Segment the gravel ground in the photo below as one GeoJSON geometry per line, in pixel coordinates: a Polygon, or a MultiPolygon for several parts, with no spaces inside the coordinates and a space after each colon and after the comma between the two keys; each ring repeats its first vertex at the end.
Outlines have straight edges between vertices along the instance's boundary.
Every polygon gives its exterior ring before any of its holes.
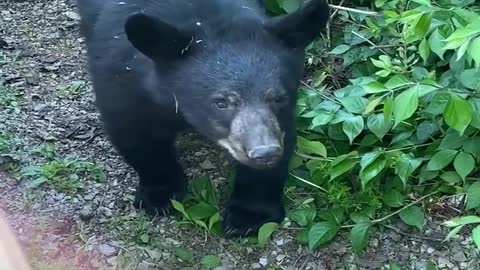
{"type": "MultiPolygon", "coordinates": [[[[81,178],[85,185],[81,191],[73,193],[60,193],[45,186],[33,188],[16,173],[0,173],[0,205],[7,213],[8,219],[37,269],[203,269],[199,261],[206,255],[215,255],[222,260],[215,269],[380,269],[393,262],[407,269],[426,269],[427,261],[432,261],[442,269],[480,269],[479,254],[474,248],[470,238],[461,236],[448,243],[439,241],[447,234],[435,219],[429,218],[428,228],[419,236],[401,224],[393,223],[394,229],[380,226],[371,239],[367,252],[360,257],[353,255],[346,235],[340,235],[333,243],[313,253],[296,243],[290,229],[275,233],[273,240],[263,248],[237,241],[229,241],[212,236],[206,236],[197,228],[178,226],[174,218],[146,219],[132,208],[132,201],[136,174],[123,163],[104,136],[93,102],[93,97],[85,66],[85,53],[83,41],[78,34],[78,17],[71,2],[58,0],[28,1],[1,0],[0,5],[0,85],[5,93],[0,93],[0,130],[14,133],[14,149],[0,157],[0,168],[12,165],[23,166],[38,164],[45,160],[34,151],[45,142],[53,142],[57,147],[57,155],[62,157],[73,155],[81,160],[104,162],[107,179],[105,183],[81,178]],[[189,260],[179,255],[186,248],[193,251],[193,259],[189,260]],[[140,226],[150,238],[145,241],[138,233],[140,226]]],[[[218,184],[224,183],[229,167],[229,157],[222,151],[191,134],[185,134],[179,140],[179,148],[189,176],[207,174],[218,184]]]]}

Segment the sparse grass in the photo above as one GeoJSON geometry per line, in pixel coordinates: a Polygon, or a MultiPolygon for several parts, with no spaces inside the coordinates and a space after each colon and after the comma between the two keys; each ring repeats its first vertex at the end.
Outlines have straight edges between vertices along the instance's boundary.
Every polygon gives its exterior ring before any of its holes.
{"type": "Polygon", "coordinates": [[[14,89],[14,88],[9,87],[0,85],[0,110],[9,110],[15,113],[19,113],[20,111],[20,98],[22,94],[14,89]]]}
{"type": "Polygon", "coordinates": [[[139,212],[131,213],[130,214],[113,219],[111,223],[112,228],[124,242],[130,244],[134,244],[142,246],[148,245],[149,246],[159,246],[160,242],[156,237],[156,236],[153,232],[154,227],[153,220],[146,215],[143,211],[139,212]]]}
{"type": "Polygon", "coordinates": [[[75,194],[85,187],[84,180],[90,180],[101,181],[105,180],[105,175],[101,164],[94,162],[82,161],[74,159],[68,159],[56,158],[44,164],[27,166],[21,169],[21,174],[25,177],[34,179],[28,183],[32,187],[36,187],[42,185],[47,184],[59,191],[68,194],[75,194]]]}
{"type": "Polygon", "coordinates": [[[64,96],[68,97],[72,97],[76,96],[80,94],[82,89],[86,86],[86,82],[81,80],[71,82],[68,86],[60,88],[61,90],[61,94],[64,96]]]}

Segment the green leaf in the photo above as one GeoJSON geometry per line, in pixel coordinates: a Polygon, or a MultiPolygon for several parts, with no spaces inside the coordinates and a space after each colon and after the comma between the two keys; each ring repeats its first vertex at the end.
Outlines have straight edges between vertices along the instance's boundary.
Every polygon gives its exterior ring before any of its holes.
{"type": "Polygon", "coordinates": [[[385,87],[391,90],[397,88],[402,87],[412,82],[404,75],[402,74],[397,74],[393,76],[385,83],[385,87]]]}
{"type": "Polygon", "coordinates": [[[472,172],[475,166],[475,161],[473,157],[469,154],[464,152],[459,152],[455,158],[454,163],[454,167],[457,172],[461,177],[463,181],[465,181],[467,176],[472,172]]]}
{"type": "Polygon", "coordinates": [[[216,223],[220,222],[220,213],[218,212],[216,213],[212,216],[209,219],[208,224],[209,222],[208,226],[208,230],[211,230],[215,224],[218,224],[216,223]]]}
{"type": "Polygon", "coordinates": [[[188,218],[189,220],[189,217],[182,203],[181,203],[177,201],[172,199],[171,202],[174,209],[175,209],[184,215],[184,217],[188,218]]]}
{"type": "Polygon", "coordinates": [[[309,208],[305,208],[297,209],[293,210],[288,213],[289,218],[300,226],[305,227],[309,226],[312,223],[316,216],[316,209],[311,207],[307,207],[309,208]]]}
{"type": "Polygon", "coordinates": [[[440,144],[438,148],[438,150],[454,149],[457,149],[461,147],[466,139],[465,136],[462,136],[457,132],[451,128],[449,129],[448,129],[446,134],[444,138],[442,139],[440,144]]]}
{"type": "Polygon", "coordinates": [[[430,7],[431,7],[431,1],[429,0],[412,0],[412,1],[417,3],[423,5],[430,7]]]}
{"type": "Polygon", "coordinates": [[[466,210],[474,209],[480,207],[480,182],[477,181],[470,186],[467,191],[467,197],[466,210]]]}
{"type": "Polygon", "coordinates": [[[330,222],[335,223],[339,225],[343,222],[345,215],[345,209],[343,208],[338,207],[332,209],[321,211],[318,212],[318,217],[323,220],[330,222]]]}
{"type": "Polygon", "coordinates": [[[445,47],[449,47],[450,42],[453,42],[457,40],[463,40],[465,41],[470,37],[479,33],[480,33],[480,29],[477,28],[479,27],[470,27],[466,26],[468,27],[459,28],[452,33],[449,37],[444,40],[447,41],[447,46],[445,47]]]}
{"type": "Polygon", "coordinates": [[[432,136],[438,131],[439,131],[439,128],[437,124],[427,120],[422,122],[417,126],[416,133],[416,135],[419,142],[423,142],[430,138],[432,136]]]}
{"type": "Polygon", "coordinates": [[[394,126],[396,126],[402,121],[411,117],[415,112],[418,106],[418,90],[415,86],[404,91],[400,94],[394,99],[393,112],[395,122],[394,126]]]}
{"type": "Polygon", "coordinates": [[[469,40],[466,41],[468,42],[464,42],[460,47],[457,52],[457,56],[456,61],[458,61],[464,56],[469,45],[469,40]]]}
{"type": "Polygon", "coordinates": [[[471,42],[469,47],[467,50],[468,55],[476,62],[477,66],[477,68],[480,64],[480,36],[479,36],[471,42]]]}
{"type": "Polygon", "coordinates": [[[391,207],[396,208],[400,207],[404,205],[404,198],[402,194],[398,191],[394,189],[390,189],[385,192],[383,197],[383,201],[387,206],[391,207]]]}
{"type": "Polygon", "coordinates": [[[349,96],[347,97],[339,98],[340,103],[344,106],[346,110],[352,113],[359,114],[361,114],[364,110],[368,103],[368,99],[358,96],[349,96]]]}
{"type": "Polygon", "coordinates": [[[472,120],[470,123],[470,125],[478,129],[480,129],[480,98],[476,98],[472,97],[468,99],[468,103],[471,105],[473,112],[472,116],[472,120]]]}
{"type": "Polygon", "coordinates": [[[463,180],[462,179],[458,173],[454,171],[449,171],[442,173],[440,176],[441,179],[450,184],[454,184],[459,183],[463,180]]]}
{"type": "Polygon", "coordinates": [[[477,248],[480,248],[480,225],[479,225],[473,229],[472,232],[472,238],[474,243],[476,244],[477,248]]]}
{"type": "Polygon", "coordinates": [[[351,46],[344,44],[340,44],[342,45],[339,45],[329,52],[330,54],[334,54],[337,55],[342,54],[348,51],[349,49],[350,51],[351,46]]]}
{"type": "Polygon", "coordinates": [[[430,36],[429,40],[429,44],[432,51],[439,56],[442,60],[444,59],[443,56],[446,50],[445,47],[445,43],[443,40],[446,38],[439,32],[439,28],[436,28],[430,36]]]}
{"type": "Polygon", "coordinates": [[[347,136],[349,138],[350,144],[352,144],[354,139],[359,135],[360,135],[364,128],[364,121],[362,117],[360,116],[353,116],[355,117],[347,118],[342,124],[342,129],[343,131],[347,136]]]}
{"type": "Polygon", "coordinates": [[[469,103],[465,100],[456,94],[452,93],[443,114],[445,122],[451,127],[459,132],[461,136],[471,121],[473,112],[471,107],[469,103]]]}
{"type": "Polygon", "coordinates": [[[298,135],[297,140],[297,146],[299,151],[306,154],[316,154],[323,157],[327,157],[327,152],[326,148],[321,142],[308,140],[298,135]]]}
{"type": "Polygon", "coordinates": [[[479,155],[480,157],[480,137],[474,137],[470,138],[467,138],[464,142],[462,148],[463,151],[470,153],[478,157],[479,155]]]}
{"type": "Polygon", "coordinates": [[[369,232],[368,234],[371,224],[369,223],[360,223],[355,225],[352,229],[350,233],[350,240],[352,244],[352,247],[355,253],[361,253],[361,252],[366,246],[368,242],[369,232]]]}
{"type": "Polygon", "coordinates": [[[313,129],[319,126],[327,125],[334,117],[335,115],[334,113],[321,110],[321,111],[316,112],[316,116],[312,119],[312,126],[309,128],[313,129]]]}
{"type": "Polygon", "coordinates": [[[463,225],[473,224],[476,223],[480,223],[480,217],[471,215],[470,216],[466,216],[456,217],[444,222],[443,225],[447,226],[448,227],[455,227],[463,225]]]}
{"type": "Polygon", "coordinates": [[[364,189],[368,183],[375,177],[382,172],[386,165],[386,161],[383,156],[381,156],[374,161],[363,169],[361,169],[360,173],[360,177],[362,185],[364,189]]]}
{"type": "Polygon", "coordinates": [[[433,98],[424,110],[426,112],[434,115],[438,115],[443,113],[448,102],[450,98],[450,94],[447,92],[437,92],[433,97],[433,98]]]}
{"type": "Polygon", "coordinates": [[[461,226],[458,226],[453,229],[449,232],[445,238],[445,242],[446,241],[450,240],[453,236],[457,235],[460,230],[465,226],[463,225],[459,225],[461,226]]]}
{"type": "Polygon", "coordinates": [[[408,225],[413,226],[419,229],[420,230],[424,227],[425,223],[425,218],[423,210],[420,207],[416,206],[411,206],[401,211],[399,215],[402,221],[408,225]]]}
{"type": "Polygon", "coordinates": [[[375,135],[378,139],[382,140],[382,139],[387,133],[390,130],[391,126],[390,122],[388,123],[385,122],[385,118],[383,114],[373,114],[368,117],[367,122],[367,126],[375,135]]]}
{"type": "Polygon", "coordinates": [[[389,91],[389,89],[387,88],[381,83],[377,81],[373,81],[363,86],[362,86],[366,93],[379,93],[389,91]]]}
{"type": "Polygon", "coordinates": [[[324,244],[333,239],[341,228],[338,224],[331,222],[324,221],[326,222],[320,222],[313,225],[308,232],[308,236],[309,250],[313,250],[319,246],[324,244]]]}
{"type": "Polygon", "coordinates": [[[173,251],[174,255],[183,261],[189,262],[193,260],[193,252],[189,249],[182,247],[175,247],[173,251]]]}
{"type": "Polygon", "coordinates": [[[460,73],[459,78],[460,82],[466,87],[470,89],[476,90],[480,90],[480,69],[466,69],[460,73]]]}
{"type": "Polygon", "coordinates": [[[202,258],[200,262],[204,267],[208,269],[212,269],[219,266],[221,263],[221,259],[218,257],[214,255],[207,255],[203,257],[202,258]]]}
{"type": "Polygon", "coordinates": [[[384,113],[385,121],[386,123],[390,123],[392,119],[393,110],[394,106],[394,102],[393,97],[392,95],[389,95],[386,99],[384,103],[384,113]]]}
{"type": "Polygon", "coordinates": [[[413,172],[421,165],[422,161],[420,159],[416,159],[411,153],[409,154],[403,154],[396,160],[395,165],[395,172],[399,177],[402,181],[404,186],[408,185],[407,184],[408,179],[413,172]]]}
{"type": "Polygon", "coordinates": [[[426,63],[428,58],[430,54],[430,48],[429,43],[428,43],[426,38],[425,37],[419,45],[419,53],[422,58],[424,61],[424,63],[426,63]]]}
{"type": "Polygon", "coordinates": [[[258,244],[262,247],[264,247],[269,240],[274,231],[275,231],[279,228],[279,224],[275,222],[269,222],[264,224],[260,227],[260,228],[258,232],[258,244]]]}
{"type": "Polygon", "coordinates": [[[442,169],[449,165],[453,160],[458,152],[455,150],[442,150],[437,152],[436,152],[432,158],[427,165],[427,170],[433,171],[437,171],[442,169]]]}
{"type": "Polygon", "coordinates": [[[363,111],[363,115],[367,115],[374,111],[376,107],[380,104],[383,99],[383,97],[378,97],[370,101],[366,107],[364,113],[363,111]]]}
{"type": "Polygon", "coordinates": [[[204,202],[200,202],[200,203],[194,205],[188,208],[187,211],[190,218],[199,220],[204,219],[213,215],[218,211],[216,208],[204,202]]]}
{"type": "Polygon", "coordinates": [[[349,172],[357,165],[358,161],[359,160],[353,156],[357,153],[353,152],[352,152],[351,153],[339,156],[334,160],[331,162],[330,171],[330,180],[332,180],[342,175],[347,172],[349,172]]]}

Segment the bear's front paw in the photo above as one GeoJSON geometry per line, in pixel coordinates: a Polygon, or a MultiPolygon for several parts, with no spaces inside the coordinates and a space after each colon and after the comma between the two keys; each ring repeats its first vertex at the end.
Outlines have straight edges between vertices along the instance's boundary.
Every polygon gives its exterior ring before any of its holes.
{"type": "Polygon", "coordinates": [[[172,209],[171,204],[171,199],[182,200],[186,193],[186,188],[183,190],[173,190],[167,187],[155,186],[148,187],[139,185],[136,192],[135,197],[134,206],[138,209],[143,209],[147,214],[152,215],[162,215],[164,216],[169,215],[172,209]]]}
{"type": "Polygon", "coordinates": [[[252,209],[247,208],[240,205],[230,205],[225,209],[223,222],[224,228],[224,233],[226,238],[250,236],[256,234],[262,225],[268,222],[275,222],[279,223],[282,222],[285,216],[285,212],[283,206],[273,207],[260,207],[252,209]]]}

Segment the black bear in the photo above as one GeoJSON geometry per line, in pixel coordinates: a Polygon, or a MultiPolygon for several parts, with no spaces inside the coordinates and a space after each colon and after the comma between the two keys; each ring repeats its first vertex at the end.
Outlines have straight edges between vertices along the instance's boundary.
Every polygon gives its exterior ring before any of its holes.
{"type": "Polygon", "coordinates": [[[305,48],[325,26],[329,16],[329,7],[325,0],[311,0],[292,14],[269,17],[261,0],[76,0],[81,19],[80,29],[85,38],[88,54],[89,71],[96,97],[96,103],[110,141],[129,165],[140,175],[134,206],[143,208],[151,214],[168,210],[171,198],[182,199],[187,189],[187,180],[176,158],[174,142],[177,133],[190,126],[200,134],[225,148],[237,160],[234,188],[223,215],[225,237],[252,235],[265,222],[282,222],[285,213],[282,201],[284,185],[288,174],[288,163],[295,147],[296,137],[295,114],[297,89],[304,72],[305,48]]]}

